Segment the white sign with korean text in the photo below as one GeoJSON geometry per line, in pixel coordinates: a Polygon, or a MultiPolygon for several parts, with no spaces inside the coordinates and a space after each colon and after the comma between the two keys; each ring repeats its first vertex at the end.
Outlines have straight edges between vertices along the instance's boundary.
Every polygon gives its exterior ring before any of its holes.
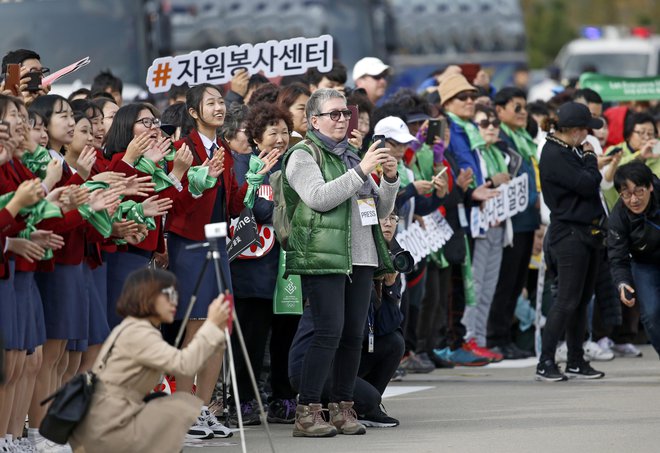
{"type": "Polygon", "coordinates": [[[411,253],[416,263],[428,255],[442,248],[451,237],[454,232],[443,216],[437,211],[423,217],[424,229],[418,221],[413,222],[407,229],[397,234],[396,239],[400,246],[411,253]]]}
{"type": "Polygon", "coordinates": [[[471,209],[470,216],[470,228],[472,237],[478,237],[490,228],[506,220],[527,209],[529,201],[529,197],[528,186],[529,182],[528,175],[524,174],[512,179],[509,183],[503,184],[498,187],[499,192],[498,196],[482,203],[481,207],[476,206],[471,209]]]}
{"type": "Polygon", "coordinates": [[[329,35],[323,35],[315,38],[296,38],[279,41],[271,40],[264,43],[225,46],[172,57],[163,57],[155,59],[148,70],[146,83],[150,93],[160,93],[169,91],[172,86],[186,83],[191,86],[206,83],[217,85],[229,82],[237,70],[246,69],[249,74],[263,72],[266,77],[271,77],[303,74],[310,68],[316,68],[321,72],[327,72],[332,69],[333,55],[333,38],[329,35]]]}

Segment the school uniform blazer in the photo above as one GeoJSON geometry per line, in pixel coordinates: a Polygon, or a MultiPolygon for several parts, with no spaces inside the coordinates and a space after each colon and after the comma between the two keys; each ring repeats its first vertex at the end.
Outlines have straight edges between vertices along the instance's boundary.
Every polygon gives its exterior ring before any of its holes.
{"type": "MultiPolygon", "coordinates": [[[[177,201],[179,205],[168,216],[166,229],[189,240],[201,241],[205,240],[204,226],[210,223],[216,199],[219,183],[216,186],[203,192],[199,198],[194,198],[186,188],[177,201]]],[[[235,175],[233,160],[229,145],[217,136],[217,141],[224,151],[224,170],[222,174],[222,180],[226,207],[225,211],[227,222],[232,217],[237,217],[245,207],[243,201],[248,188],[247,182],[239,187],[235,175]]],[[[193,130],[189,135],[175,142],[174,146],[178,149],[185,143],[190,147],[194,158],[193,165],[200,165],[208,158],[205,147],[197,130],[193,130]]]]}
{"type": "Polygon", "coordinates": [[[143,399],[159,382],[162,374],[194,376],[212,354],[219,353],[225,340],[223,331],[208,320],[203,324],[188,346],[182,349],[174,348],[163,339],[160,331],[146,319],[127,317],[112,332],[102,347],[93,369],[97,376],[97,385],[86,417],[75,429],[70,440],[73,450],[83,446],[85,451],[97,453],[138,452],[180,452],[186,433],[200,412],[202,401],[190,393],[183,391],[145,403],[143,399]],[[102,360],[116,337],[116,341],[105,365],[102,360]]]}

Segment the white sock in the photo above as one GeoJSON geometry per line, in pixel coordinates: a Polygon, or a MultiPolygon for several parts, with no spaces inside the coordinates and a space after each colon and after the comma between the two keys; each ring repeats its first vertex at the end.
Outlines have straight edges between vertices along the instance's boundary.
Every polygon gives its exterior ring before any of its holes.
{"type": "Polygon", "coordinates": [[[12,443],[13,439],[13,435],[9,434],[8,434],[5,436],[6,440],[7,444],[8,444],[12,443]]]}

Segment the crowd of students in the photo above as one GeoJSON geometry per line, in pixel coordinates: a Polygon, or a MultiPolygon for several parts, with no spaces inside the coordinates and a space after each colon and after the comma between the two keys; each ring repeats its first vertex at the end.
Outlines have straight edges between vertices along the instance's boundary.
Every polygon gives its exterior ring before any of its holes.
{"type": "MultiPolygon", "coordinates": [[[[384,99],[390,67],[374,57],[361,59],[352,70],[353,88],[346,87],[347,69],[337,60],[331,72],[283,78],[278,85],[257,74],[237,73],[227,89],[208,84],[173,88],[162,110],[143,100],[122,105],[120,79],[103,72],[89,90],[78,90],[68,98],[27,89],[27,72],[44,72],[39,54],[23,49],[6,53],[1,65],[20,64],[22,79],[16,96],[0,85],[0,329],[4,350],[4,382],[0,387],[0,451],[67,451],[39,436],[37,429],[46,411],[38,403],[78,373],[91,369],[109,332],[121,322],[115,306],[129,274],[147,267],[167,268],[177,277],[177,320],[183,317],[205,260],[204,240],[204,224],[230,221],[250,205],[261,236],[259,245],[230,263],[223,246],[220,261],[245,337],[251,365],[258,377],[269,361],[268,422],[294,424],[294,435],[313,437],[365,433],[364,426],[396,426],[399,422],[383,412],[379,402],[388,380],[441,367],[474,366],[535,355],[530,336],[537,282],[546,226],[551,225],[545,248],[547,267],[544,306],[553,335],[545,335],[538,379],[565,380],[555,362],[568,359],[568,371],[579,377],[602,377],[587,361],[642,355],[634,344],[641,318],[654,347],[658,297],[658,174],[658,104],[639,102],[612,106],[604,112],[599,93],[570,86],[553,98],[528,104],[525,84],[495,90],[484,70],[471,82],[453,65],[434,75],[420,92],[405,88],[384,99]],[[420,260],[408,275],[373,272],[385,260],[378,248],[424,216],[438,210],[455,233],[443,247],[420,260]],[[520,176],[527,178],[527,209],[475,235],[470,227],[470,210],[499,195],[499,187],[520,176]],[[291,240],[282,248],[273,228],[274,196],[268,178],[282,167],[289,195],[295,192],[305,207],[292,218],[291,240]],[[306,307],[302,316],[273,314],[273,295],[284,248],[287,271],[301,274],[306,307]],[[575,268],[575,246],[557,246],[569,234],[577,244],[591,240],[587,280],[575,268]],[[366,234],[357,221],[367,197],[373,197],[380,224],[366,234]],[[339,231],[328,212],[339,210],[358,223],[321,244],[329,229],[339,231]],[[556,160],[544,167],[543,153],[554,146],[557,153],[574,153],[576,161],[565,166],[556,160]],[[426,139],[430,119],[445,120],[445,134],[426,139]],[[358,106],[357,127],[348,137],[349,105],[358,106]],[[321,256],[335,253],[343,259],[359,259],[349,267],[321,256]],[[588,304],[595,303],[592,329],[586,333],[588,304]],[[330,424],[320,415],[323,404],[331,408],[330,424]],[[314,162],[315,146],[328,161],[314,162]],[[608,235],[607,215],[617,215],[608,235]],[[566,327],[567,347],[557,345],[566,327]],[[334,311],[338,298],[343,300],[344,312],[334,311]],[[579,288],[575,301],[566,295],[579,288]],[[22,437],[28,416],[27,439],[22,437]]],[[[177,392],[194,392],[205,405],[187,435],[200,439],[232,435],[211,410],[223,356],[211,354],[195,377],[175,376],[177,392]]],[[[261,424],[244,356],[235,349],[239,407],[230,400],[232,423],[240,410],[244,424],[261,424]]],[[[208,306],[219,292],[213,271],[205,272],[183,342],[184,349],[203,326],[208,306]]]]}

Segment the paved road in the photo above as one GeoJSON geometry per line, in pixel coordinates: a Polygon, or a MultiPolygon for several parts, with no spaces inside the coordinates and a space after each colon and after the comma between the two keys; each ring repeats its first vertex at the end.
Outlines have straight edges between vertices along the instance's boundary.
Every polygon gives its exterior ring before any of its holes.
{"type": "MultiPolygon", "coordinates": [[[[427,375],[412,375],[388,388],[388,392],[401,393],[384,399],[389,414],[402,420],[400,428],[370,429],[365,436],[339,436],[328,439],[303,439],[291,437],[291,426],[270,425],[277,453],[292,453],[359,452],[364,453],[407,452],[508,453],[523,452],[546,453],[660,453],[660,362],[651,347],[644,346],[644,357],[633,359],[618,358],[610,362],[593,363],[596,368],[606,372],[605,379],[595,381],[575,380],[559,383],[542,383],[533,381],[534,359],[522,362],[508,361],[482,368],[457,368],[450,370],[439,370],[427,375]]],[[[246,433],[247,452],[270,452],[264,431],[261,427],[251,427],[246,433]]],[[[232,445],[185,449],[186,453],[199,452],[233,453],[241,451],[239,438],[230,438],[232,445]]]]}

